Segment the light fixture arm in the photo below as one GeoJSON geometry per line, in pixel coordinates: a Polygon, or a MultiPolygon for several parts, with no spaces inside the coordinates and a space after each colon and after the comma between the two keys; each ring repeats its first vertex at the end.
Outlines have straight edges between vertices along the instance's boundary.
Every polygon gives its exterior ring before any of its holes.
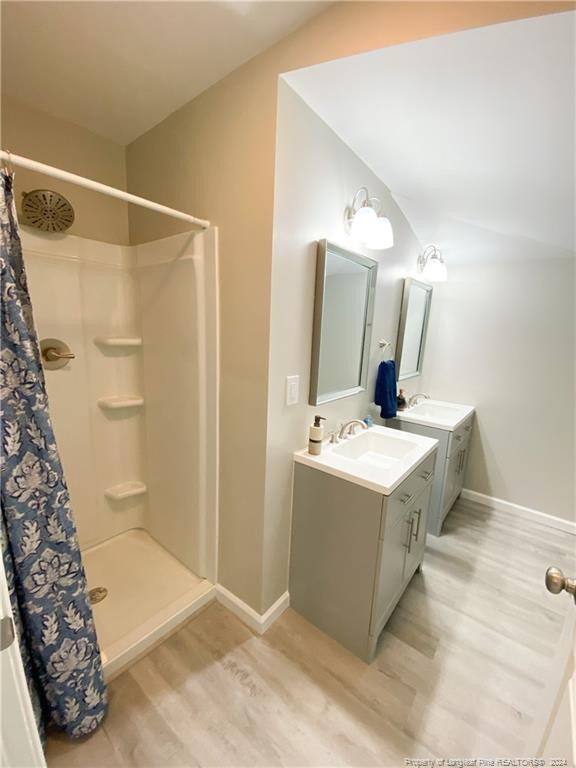
{"type": "Polygon", "coordinates": [[[421,254],[418,255],[417,260],[417,268],[419,273],[423,272],[430,258],[434,257],[439,259],[440,263],[444,263],[444,260],[440,251],[435,245],[429,243],[424,249],[421,254]]]}
{"type": "Polygon", "coordinates": [[[375,211],[376,216],[380,216],[382,211],[382,203],[380,199],[372,195],[371,197],[367,187],[363,186],[358,189],[353,198],[350,206],[345,209],[345,223],[348,230],[349,230],[355,215],[361,208],[367,207],[371,208],[375,211]]]}
{"type": "Polygon", "coordinates": [[[344,223],[345,231],[357,242],[361,243],[367,248],[377,250],[384,250],[393,246],[393,231],[390,222],[382,213],[383,206],[379,198],[371,196],[366,186],[359,188],[353,197],[351,205],[344,209],[344,223]]]}
{"type": "Polygon", "coordinates": [[[369,193],[367,188],[363,186],[358,189],[353,198],[350,208],[352,215],[357,211],[360,207],[369,205],[370,197],[369,193]],[[364,195],[364,200],[362,203],[359,196],[364,195]]]}
{"type": "Polygon", "coordinates": [[[349,209],[349,217],[351,217],[362,207],[373,207],[378,217],[380,215],[382,208],[382,204],[379,198],[370,195],[368,189],[365,187],[360,187],[354,196],[352,203],[349,209]],[[360,200],[360,195],[364,195],[364,200],[360,200]]]}

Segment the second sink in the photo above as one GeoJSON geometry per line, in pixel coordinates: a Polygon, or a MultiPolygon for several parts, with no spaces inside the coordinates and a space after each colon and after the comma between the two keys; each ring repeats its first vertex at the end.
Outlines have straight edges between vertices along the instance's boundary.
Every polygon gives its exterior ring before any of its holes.
{"type": "Polygon", "coordinates": [[[456,430],[475,411],[473,406],[464,405],[428,399],[419,403],[416,405],[403,411],[398,411],[396,418],[399,421],[411,422],[423,425],[450,431],[456,430]]]}

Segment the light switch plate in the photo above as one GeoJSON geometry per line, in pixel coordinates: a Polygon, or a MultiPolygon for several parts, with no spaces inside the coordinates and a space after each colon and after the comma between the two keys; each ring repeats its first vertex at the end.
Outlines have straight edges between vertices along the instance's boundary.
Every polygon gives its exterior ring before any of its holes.
{"type": "Polygon", "coordinates": [[[286,406],[298,404],[299,399],[299,375],[286,376],[286,406]]]}

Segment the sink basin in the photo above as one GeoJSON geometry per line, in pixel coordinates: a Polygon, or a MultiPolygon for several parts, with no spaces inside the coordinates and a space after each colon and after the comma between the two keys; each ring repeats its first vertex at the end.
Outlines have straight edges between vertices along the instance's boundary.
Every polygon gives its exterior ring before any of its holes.
{"type": "Polygon", "coordinates": [[[412,415],[420,415],[428,418],[445,419],[443,420],[451,419],[459,413],[459,408],[454,406],[442,405],[436,402],[432,403],[422,402],[413,407],[411,410],[412,415]]]}
{"type": "Polygon", "coordinates": [[[406,421],[451,431],[456,430],[464,420],[474,412],[474,406],[463,405],[434,400],[425,400],[410,408],[403,411],[398,411],[396,418],[401,421],[406,421]]]}
{"type": "Polygon", "coordinates": [[[399,460],[404,459],[415,449],[413,443],[405,439],[398,440],[380,432],[370,430],[357,435],[355,439],[350,439],[338,445],[333,448],[334,454],[352,459],[356,461],[381,467],[389,468],[399,460]]]}
{"type": "Polygon", "coordinates": [[[438,444],[437,440],[412,433],[408,433],[380,426],[374,426],[337,444],[324,443],[321,456],[310,455],[306,449],[294,454],[295,461],[358,484],[388,496],[410,473],[418,464],[435,450],[438,444]]]}

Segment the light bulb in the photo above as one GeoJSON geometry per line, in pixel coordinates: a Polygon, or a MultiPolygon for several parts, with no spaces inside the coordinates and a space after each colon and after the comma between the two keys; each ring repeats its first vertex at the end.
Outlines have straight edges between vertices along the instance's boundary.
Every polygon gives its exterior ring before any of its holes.
{"type": "Polygon", "coordinates": [[[370,249],[375,250],[382,250],[390,248],[394,245],[394,241],[393,230],[390,221],[385,217],[378,217],[373,223],[369,237],[366,242],[366,246],[370,249]]]}
{"type": "Polygon", "coordinates": [[[446,265],[439,255],[434,254],[428,258],[427,262],[423,270],[422,275],[424,279],[430,282],[445,282],[447,279],[447,270],[446,265]]]}
{"type": "Polygon", "coordinates": [[[351,237],[361,243],[365,243],[369,239],[373,227],[377,220],[377,215],[374,209],[370,206],[362,206],[354,215],[350,229],[350,233],[351,237]]]}

